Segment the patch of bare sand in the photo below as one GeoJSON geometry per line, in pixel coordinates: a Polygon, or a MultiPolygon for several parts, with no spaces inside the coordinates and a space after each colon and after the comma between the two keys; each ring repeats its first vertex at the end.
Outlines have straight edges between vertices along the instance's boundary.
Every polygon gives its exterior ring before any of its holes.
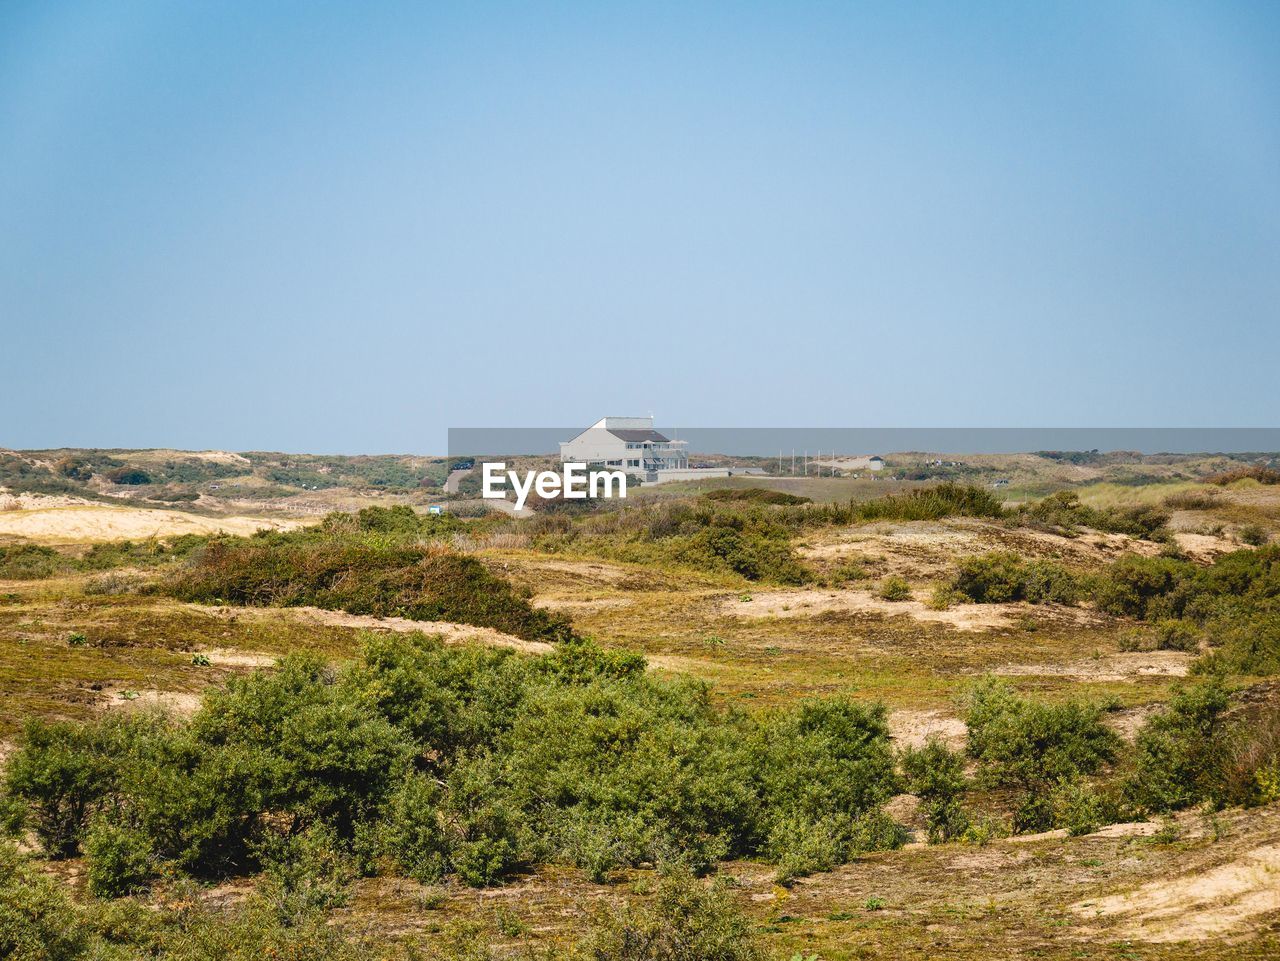
{"type": "Polygon", "coordinates": [[[209,660],[210,664],[217,666],[261,668],[274,666],[278,659],[278,655],[272,654],[220,648],[214,648],[197,652],[209,660]]]}
{"type": "Polygon", "coordinates": [[[1148,704],[1118,710],[1110,712],[1104,716],[1103,723],[1124,739],[1128,741],[1133,741],[1142,727],[1151,716],[1161,709],[1162,705],[1156,704],[1148,704]]]}
{"type": "Polygon", "coordinates": [[[102,705],[108,709],[138,710],[158,708],[179,716],[188,716],[195,713],[200,707],[201,696],[195,693],[152,690],[127,690],[104,691],[102,705]]]}
{"type": "Polygon", "coordinates": [[[0,535],[16,536],[47,543],[78,543],[90,541],[133,540],[189,534],[225,533],[247,535],[264,528],[287,529],[298,526],[301,521],[242,516],[212,517],[177,511],[87,503],[52,505],[37,502],[35,506],[14,510],[0,511],[0,535]]]}
{"type": "Polygon", "coordinates": [[[997,550],[1013,550],[1025,556],[1061,559],[1071,563],[1093,565],[1105,562],[1125,552],[1158,553],[1162,545],[1137,540],[1127,535],[1086,531],[1075,537],[969,518],[955,518],[942,521],[879,522],[818,532],[797,551],[804,559],[821,562],[857,561],[873,565],[877,574],[899,574],[910,577],[933,578],[952,573],[957,559],[997,550]]]}
{"type": "Polygon", "coordinates": [[[1006,676],[1062,677],[1075,678],[1097,682],[1127,682],[1145,676],[1181,677],[1187,675],[1190,663],[1194,655],[1178,651],[1157,651],[1153,652],[1125,652],[1069,662],[1044,664],[1007,664],[992,669],[990,673],[1006,676]]]}
{"type": "Polygon", "coordinates": [[[1206,940],[1238,932],[1259,916],[1280,910],[1280,843],[1258,847],[1223,865],[1175,878],[1152,881],[1129,892],[1071,905],[1073,912],[1084,918],[1121,918],[1120,929],[1108,929],[1108,938],[1118,937],[1159,943],[1206,940]]]}
{"type": "Polygon", "coordinates": [[[860,562],[874,557],[877,569],[883,568],[883,572],[923,577],[937,576],[951,569],[956,556],[981,553],[990,549],[981,529],[942,522],[922,522],[879,522],[861,526],[835,528],[817,533],[812,540],[798,548],[797,552],[803,559],[834,562],[851,561],[860,562]]]}
{"type": "Polygon", "coordinates": [[[624,597],[611,597],[588,599],[582,599],[551,597],[538,597],[533,600],[532,605],[537,608],[549,610],[601,610],[627,607],[634,603],[633,599],[624,597]]]}
{"type": "Polygon", "coordinates": [[[1189,532],[1178,532],[1173,535],[1179,548],[1192,559],[1203,562],[1210,562],[1219,555],[1232,552],[1240,548],[1239,544],[1223,537],[1189,532]]]}
{"type": "Polygon", "coordinates": [[[405,618],[350,614],[342,611],[331,611],[312,607],[264,608],[231,606],[207,607],[196,604],[187,604],[188,609],[201,611],[226,619],[253,618],[257,619],[288,618],[302,623],[370,630],[377,630],[406,633],[415,632],[442,636],[446,643],[472,641],[496,647],[506,647],[530,653],[547,653],[554,649],[550,643],[526,640],[491,628],[437,621],[422,621],[405,618]]]}
{"type": "Polygon", "coordinates": [[[806,589],[763,592],[723,600],[719,611],[725,615],[744,618],[784,618],[811,617],[825,613],[872,614],[883,616],[909,616],[919,621],[944,624],[961,631],[982,631],[1012,626],[1021,608],[1014,604],[960,605],[944,610],[933,610],[919,600],[887,601],[867,591],[859,590],[806,589]]]}
{"type": "Polygon", "coordinates": [[[903,746],[921,747],[932,737],[937,737],[953,749],[964,745],[967,735],[967,729],[963,720],[939,710],[904,710],[892,711],[888,717],[888,725],[891,738],[903,746]]]}

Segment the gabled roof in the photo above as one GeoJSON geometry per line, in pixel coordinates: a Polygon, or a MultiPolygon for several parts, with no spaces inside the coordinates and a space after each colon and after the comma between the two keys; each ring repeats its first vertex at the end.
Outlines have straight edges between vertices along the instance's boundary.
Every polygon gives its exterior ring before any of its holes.
{"type": "Polygon", "coordinates": [[[608,429],[609,433],[628,443],[648,442],[661,443],[668,443],[669,439],[655,430],[627,429],[608,429]]]}

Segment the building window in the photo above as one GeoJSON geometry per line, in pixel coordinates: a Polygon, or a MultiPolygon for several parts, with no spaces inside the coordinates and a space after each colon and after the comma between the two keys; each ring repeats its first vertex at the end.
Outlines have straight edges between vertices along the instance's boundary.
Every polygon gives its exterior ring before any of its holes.
{"type": "Polygon", "coordinates": [[[639,467],[642,462],[638,459],[628,460],[628,466],[633,467],[639,467]]]}
{"type": "Polygon", "coordinates": [[[621,460],[610,460],[606,462],[607,466],[621,466],[621,460]]]}

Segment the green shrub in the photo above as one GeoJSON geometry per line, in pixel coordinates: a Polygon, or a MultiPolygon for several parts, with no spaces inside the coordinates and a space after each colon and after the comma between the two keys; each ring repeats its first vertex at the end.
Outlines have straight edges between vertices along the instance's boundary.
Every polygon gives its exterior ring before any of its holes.
{"type": "Polygon", "coordinates": [[[113,822],[107,818],[100,818],[91,825],[84,843],[86,858],[86,878],[90,893],[100,898],[117,898],[140,891],[154,874],[154,857],[149,838],[141,832],[113,822]]]}
{"type": "Polygon", "coordinates": [[[117,758],[129,749],[130,744],[146,737],[155,722],[146,717],[112,718],[96,724],[29,720],[24,727],[20,748],[7,762],[4,782],[6,795],[26,805],[26,818],[49,857],[66,857],[77,853],[90,817],[102,808],[118,785],[120,773],[117,758]]]}
{"type": "Polygon", "coordinates": [[[1228,754],[1223,716],[1229,702],[1228,692],[1217,678],[1179,690],[1166,708],[1147,721],[1136,738],[1134,769],[1125,784],[1125,796],[1133,803],[1150,812],[1167,812],[1205,801],[1220,803],[1223,799],[1223,773],[1228,754]]]}
{"type": "Polygon", "coordinates": [[[1096,601],[1100,609],[1110,613],[1148,619],[1178,617],[1185,606],[1185,596],[1180,596],[1183,587],[1196,576],[1196,568],[1188,562],[1164,557],[1146,557],[1127,553],[1111,564],[1096,589],[1096,601]]]}
{"type": "Polygon", "coordinates": [[[968,780],[964,772],[964,759],[962,754],[947,747],[940,739],[930,738],[922,748],[906,748],[901,755],[906,790],[920,798],[925,813],[929,843],[941,843],[959,838],[968,830],[970,823],[960,801],[968,786],[968,780]]]}
{"type": "Polygon", "coordinates": [[[12,844],[0,843],[0,957],[17,961],[73,961],[91,956],[92,943],[79,913],[62,888],[35,868],[12,844]]]}
{"type": "Polygon", "coordinates": [[[1266,530],[1259,525],[1255,524],[1250,524],[1240,528],[1238,535],[1241,542],[1251,546],[1260,547],[1266,544],[1269,540],[1269,536],[1266,530]]]}
{"type": "Polygon", "coordinates": [[[19,544],[17,545],[0,545],[0,579],[21,580],[38,580],[48,578],[73,569],[74,565],[72,559],[49,547],[31,544],[19,544]]]}
{"type": "Polygon", "coordinates": [[[1147,540],[1162,540],[1168,537],[1167,524],[1169,516],[1164,510],[1150,506],[1143,506],[1102,509],[1090,507],[1081,503],[1075,491],[1060,491],[1037,502],[1020,507],[1018,516],[1022,523],[1057,531],[1073,536],[1079,527],[1115,533],[1120,533],[1147,540]]]}
{"type": "Polygon", "coordinates": [[[890,576],[881,581],[877,592],[879,597],[885,600],[893,602],[904,601],[910,599],[912,595],[909,583],[903,578],[896,576],[890,576]]]}
{"type": "Polygon", "coordinates": [[[962,559],[948,590],[977,603],[1005,603],[1024,600],[1031,603],[1051,603],[1072,604],[1078,600],[1081,592],[1080,579],[1065,568],[1045,560],[1026,561],[1012,552],[992,552],[962,559]]]}
{"type": "Polygon", "coordinates": [[[149,473],[141,469],[124,466],[107,470],[104,476],[110,481],[115,484],[134,486],[146,485],[152,483],[152,478],[149,473]]]}
{"type": "Polygon", "coordinates": [[[621,909],[603,907],[597,911],[592,929],[580,950],[582,957],[591,961],[756,961],[764,957],[754,938],[752,922],[739,910],[729,885],[718,880],[709,884],[700,882],[687,870],[669,868],[661,875],[651,903],[629,903],[621,909]]]}
{"type": "Polygon", "coordinates": [[[1118,818],[1118,808],[1111,799],[1080,778],[1061,783],[1053,789],[1049,802],[1052,812],[1052,822],[1055,827],[1065,828],[1071,837],[1093,833],[1105,824],[1114,823],[1118,818]]]}
{"type": "Polygon", "coordinates": [[[1187,652],[1193,652],[1197,649],[1199,641],[1199,633],[1194,625],[1182,620],[1173,620],[1168,619],[1157,622],[1152,628],[1141,628],[1129,631],[1119,637],[1119,646],[1122,651],[1142,651],[1173,650],[1187,652]]]}
{"type": "Polygon", "coordinates": [[[702,496],[709,500],[724,502],[747,502],[774,505],[784,505],[791,506],[810,503],[810,498],[779,491],[762,488],[749,488],[743,489],[724,488],[709,491],[702,496]]]}
{"type": "Polygon", "coordinates": [[[402,873],[425,884],[438,883],[449,871],[448,850],[441,810],[443,787],[433,778],[420,774],[413,774],[405,779],[390,799],[385,817],[379,826],[377,843],[380,852],[392,858],[402,873]]]}
{"type": "Polygon", "coordinates": [[[192,563],[166,580],[165,591],[186,600],[268,606],[312,606],[378,616],[401,616],[423,621],[440,620],[490,627],[528,639],[565,640],[573,634],[567,620],[531,606],[528,598],[473,557],[434,546],[386,546],[342,539],[286,538],[225,539],[213,541],[195,555],[192,563]]]}
{"type": "Polygon", "coordinates": [[[1019,698],[1008,684],[990,677],[978,683],[967,695],[968,754],[978,761],[981,777],[987,784],[1019,788],[1023,798],[1015,820],[1016,830],[1040,830],[1053,824],[1052,792],[1061,784],[1095,773],[1115,758],[1120,739],[1101,722],[1101,708],[1076,702],[1051,704],[1019,698]]]}

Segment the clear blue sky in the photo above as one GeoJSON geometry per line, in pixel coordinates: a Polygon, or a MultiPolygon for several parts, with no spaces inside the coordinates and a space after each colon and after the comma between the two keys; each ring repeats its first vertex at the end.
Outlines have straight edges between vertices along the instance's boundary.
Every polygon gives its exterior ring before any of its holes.
{"type": "Polygon", "coordinates": [[[446,426],[584,424],[601,415],[656,412],[664,424],[736,426],[1280,425],[1280,3],[564,3],[4,2],[0,9],[0,446],[164,446],[359,452],[442,452],[446,426]]]}

